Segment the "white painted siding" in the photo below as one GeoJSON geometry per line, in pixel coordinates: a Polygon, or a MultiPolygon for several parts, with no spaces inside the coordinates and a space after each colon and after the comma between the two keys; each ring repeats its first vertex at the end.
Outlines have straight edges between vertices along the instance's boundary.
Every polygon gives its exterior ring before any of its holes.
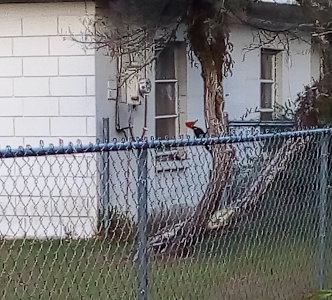
{"type": "MultiPolygon", "coordinates": [[[[251,28],[244,26],[236,26],[231,32],[231,41],[234,46],[232,57],[235,62],[232,75],[227,77],[224,82],[224,89],[226,105],[225,109],[229,115],[229,120],[238,120],[245,114],[247,109],[253,109],[260,106],[260,48],[257,42],[257,31],[251,28]],[[252,50],[248,51],[249,45],[253,46],[252,50]]],[[[275,49],[283,50],[282,57],[282,65],[279,66],[282,71],[280,86],[282,90],[280,96],[281,100],[280,104],[284,104],[287,100],[295,100],[298,93],[302,91],[304,86],[312,82],[312,77],[317,79],[319,74],[317,70],[316,62],[319,61],[319,51],[313,51],[310,44],[310,34],[305,35],[301,38],[307,40],[307,42],[296,40],[287,42],[286,38],[283,39],[283,43],[273,44],[266,46],[275,49]],[[289,52],[287,53],[287,47],[289,47],[289,52]]],[[[258,119],[260,114],[250,114],[246,119],[258,119]]]]}
{"type": "MultiPolygon", "coordinates": [[[[57,145],[60,137],[66,145],[70,141],[75,143],[79,138],[84,144],[96,140],[96,117],[95,76],[95,54],[93,50],[86,51],[83,46],[71,40],[70,34],[84,32],[83,19],[94,18],[95,10],[93,2],[60,3],[52,3],[0,4],[0,147],[27,145],[38,146],[41,139],[47,145],[51,143],[57,145]]],[[[0,197],[0,236],[20,237],[24,235],[31,237],[47,237],[54,236],[63,237],[71,230],[74,236],[90,236],[94,234],[96,222],[96,158],[89,155],[85,158],[78,156],[62,157],[36,160],[30,157],[26,162],[17,158],[12,166],[9,160],[4,161],[2,167],[0,197]],[[90,173],[84,174],[85,185],[79,169],[89,162],[90,173]],[[52,165],[50,172],[43,172],[52,165]]]]}

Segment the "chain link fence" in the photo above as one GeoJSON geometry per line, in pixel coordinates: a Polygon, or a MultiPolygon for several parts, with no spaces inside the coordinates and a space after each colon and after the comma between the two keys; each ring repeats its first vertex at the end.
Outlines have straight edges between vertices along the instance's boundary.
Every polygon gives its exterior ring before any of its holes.
{"type": "Polygon", "coordinates": [[[310,299],[318,290],[332,288],[332,245],[331,240],[332,212],[330,187],[332,130],[327,129],[310,130],[272,134],[241,135],[199,139],[159,140],[51,147],[6,149],[0,151],[0,299],[204,299],[310,299]]]}

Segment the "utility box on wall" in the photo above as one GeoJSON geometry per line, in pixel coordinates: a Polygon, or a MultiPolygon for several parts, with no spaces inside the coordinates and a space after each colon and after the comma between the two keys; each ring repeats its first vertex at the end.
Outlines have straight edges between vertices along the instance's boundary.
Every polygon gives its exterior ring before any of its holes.
{"type": "Polygon", "coordinates": [[[150,80],[146,78],[141,78],[137,75],[133,75],[131,79],[130,77],[126,83],[126,94],[127,104],[132,105],[139,105],[144,99],[145,95],[151,92],[152,85],[150,80]]]}
{"type": "Polygon", "coordinates": [[[139,79],[137,75],[136,75],[126,81],[126,96],[127,104],[132,105],[139,105],[141,102],[143,98],[143,96],[142,98],[139,91],[139,87],[138,83],[139,79]]]}

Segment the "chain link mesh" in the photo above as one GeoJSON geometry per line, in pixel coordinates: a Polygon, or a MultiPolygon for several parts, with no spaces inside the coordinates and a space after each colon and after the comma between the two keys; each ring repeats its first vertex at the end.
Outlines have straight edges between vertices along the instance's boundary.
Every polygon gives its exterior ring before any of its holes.
{"type": "Polygon", "coordinates": [[[0,152],[0,259],[2,267],[0,274],[0,299],[226,299],[310,299],[324,284],[324,288],[332,288],[332,256],[331,237],[332,215],[330,184],[331,180],[331,131],[309,130],[297,135],[293,133],[269,135],[248,139],[238,136],[228,139],[206,138],[202,143],[158,141],[112,145],[105,147],[78,147],[74,152],[72,146],[62,151],[39,149],[29,151],[6,149],[0,152]],[[143,227],[148,238],[145,253],[136,255],[144,233],[138,231],[140,201],[144,195],[138,186],[143,182],[147,197],[147,219],[143,227]],[[143,259],[147,254],[147,291],[141,291],[143,259]],[[233,155],[218,159],[226,151],[230,151],[233,155]],[[229,176],[221,177],[229,171],[229,176]]]}

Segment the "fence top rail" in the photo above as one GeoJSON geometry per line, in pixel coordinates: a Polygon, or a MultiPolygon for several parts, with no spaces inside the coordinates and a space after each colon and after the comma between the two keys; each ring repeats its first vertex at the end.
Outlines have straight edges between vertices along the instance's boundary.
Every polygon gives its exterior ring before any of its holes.
{"type": "Polygon", "coordinates": [[[309,136],[317,134],[332,134],[332,128],[320,128],[318,129],[314,129],[298,130],[282,132],[276,132],[260,134],[245,134],[198,138],[193,139],[188,136],[183,138],[163,140],[157,139],[138,139],[130,141],[122,141],[120,142],[115,139],[111,142],[107,143],[101,143],[97,141],[96,143],[90,143],[87,145],[69,143],[67,146],[63,145],[56,146],[52,144],[48,146],[32,147],[28,145],[25,147],[12,148],[8,145],[5,149],[0,149],[0,158],[37,156],[56,155],[68,154],[85,153],[107,152],[116,151],[123,151],[143,149],[152,149],[156,148],[160,149],[174,147],[183,147],[226,144],[230,143],[251,142],[283,138],[288,138],[305,136],[309,136]]]}

